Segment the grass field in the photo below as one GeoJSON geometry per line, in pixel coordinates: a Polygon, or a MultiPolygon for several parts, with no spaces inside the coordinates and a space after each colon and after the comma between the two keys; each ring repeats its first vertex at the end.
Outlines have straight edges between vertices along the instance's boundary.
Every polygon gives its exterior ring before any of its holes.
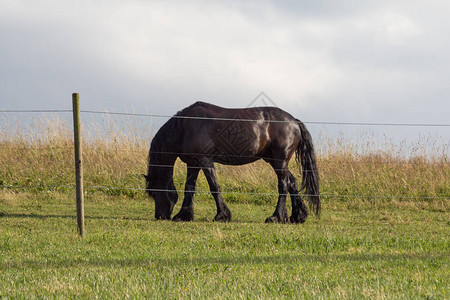
{"type": "MultiPolygon", "coordinates": [[[[62,122],[44,120],[29,130],[20,127],[19,134],[7,135],[4,127],[0,134],[0,185],[11,187],[0,189],[0,298],[83,298],[230,299],[268,299],[279,298],[344,299],[449,299],[450,279],[450,164],[446,153],[431,159],[427,156],[401,157],[390,152],[361,154],[350,151],[330,151],[319,157],[323,209],[321,219],[310,218],[302,225],[263,224],[263,220],[274,211],[276,197],[268,195],[244,195],[239,192],[276,192],[276,185],[274,173],[263,163],[234,168],[218,166],[219,181],[233,215],[232,223],[214,223],[215,206],[210,195],[200,193],[195,196],[195,222],[181,223],[153,220],[154,205],[141,190],[128,189],[144,186],[139,174],[144,173],[148,141],[116,132],[90,141],[84,145],[86,197],[86,238],[79,239],[76,230],[73,165],[71,133],[62,122]],[[36,127],[41,131],[39,139],[34,138],[36,127]]],[[[183,164],[178,161],[175,173],[176,186],[182,190],[185,173],[183,164]]],[[[207,190],[206,180],[200,176],[197,189],[207,190]]]]}

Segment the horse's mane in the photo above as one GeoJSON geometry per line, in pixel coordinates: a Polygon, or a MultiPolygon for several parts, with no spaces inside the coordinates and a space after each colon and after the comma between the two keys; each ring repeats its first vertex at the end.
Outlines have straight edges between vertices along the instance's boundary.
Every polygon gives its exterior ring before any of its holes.
{"type": "Polygon", "coordinates": [[[158,131],[153,138],[151,143],[149,155],[149,160],[153,160],[153,163],[158,163],[160,154],[164,152],[175,153],[177,143],[181,138],[183,134],[183,124],[184,119],[179,116],[189,116],[192,110],[200,106],[205,106],[209,104],[202,102],[197,102],[179,111],[164,124],[158,131]]]}
{"type": "Polygon", "coordinates": [[[182,128],[180,122],[181,119],[172,117],[159,129],[153,138],[151,143],[150,152],[157,152],[166,151],[168,147],[170,147],[171,142],[180,130],[182,128]]]}

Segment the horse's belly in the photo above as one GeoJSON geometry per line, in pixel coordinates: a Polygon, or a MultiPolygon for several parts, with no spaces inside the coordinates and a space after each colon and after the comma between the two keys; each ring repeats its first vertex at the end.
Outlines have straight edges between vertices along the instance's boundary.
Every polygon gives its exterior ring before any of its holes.
{"type": "Polygon", "coordinates": [[[258,157],[245,157],[226,155],[222,155],[224,156],[218,156],[214,158],[214,162],[215,162],[226,165],[243,165],[251,163],[256,161],[260,158],[258,157]]]}

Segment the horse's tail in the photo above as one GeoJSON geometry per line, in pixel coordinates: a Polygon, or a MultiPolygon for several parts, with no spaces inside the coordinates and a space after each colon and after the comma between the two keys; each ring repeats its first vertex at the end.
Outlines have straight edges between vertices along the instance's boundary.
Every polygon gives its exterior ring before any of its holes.
{"type": "Polygon", "coordinates": [[[296,159],[299,164],[301,164],[302,172],[302,185],[300,190],[306,189],[306,193],[309,199],[310,207],[315,213],[317,217],[319,217],[321,208],[319,191],[319,179],[318,170],[316,164],[316,159],[312,139],[310,134],[303,123],[298,120],[296,120],[300,129],[301,134],[301,138],[299,143],[296,149],[296,159]]]}

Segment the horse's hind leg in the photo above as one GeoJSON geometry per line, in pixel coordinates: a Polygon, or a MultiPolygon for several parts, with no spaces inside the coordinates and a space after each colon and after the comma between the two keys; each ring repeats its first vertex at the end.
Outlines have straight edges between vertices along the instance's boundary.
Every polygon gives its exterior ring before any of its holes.
{"type": "Polygon", "coordinates": [[[187,177],[185,185],[184,199],[183,202],[182,207],[179,213],[173,217],[173,221],[192,221],[194,217],[193,204],[193,198],[195,191],[196,180],[197,180],[200,169],[198,168],[193,168],[188,166],[187,171],[187,177]]]}
{"type": "Polygon", "coordinates": [[[290,218],[290,222],[293,223],[304,223],[308,215],[308,212],[304,203],[299,194],[299,192],[297,186],[297,181],[296,179],[290,171],[289,173],[289,177],[288,190],[290,194],[291,198],[292,206],[292,214],[290,218]]]}
{"type": "Polygon", "coordinates": [[[279,197],[276,209],[273,215],[266,219],[266,223],[288,223],[288,216],[286,206],[286,198],[288,190],[288,184],[289,180],[288,175],[289,172],[286,165],[280,166],[276,166],[272,165],[277,175],[278,179],[278,185],[279,197]]]}
{"type": "Polygon", "coordinates": [[[210,190],[215,200],[217,208],[217,213],[213,221],[222,221],[226,222],[231,221],[232,215],[230,211],[224,202],[222,197],[220,193],[220,187],[219,187],[215,171],[215,168],[212,166],[207,168],[203,168],[203,171],[210,187],[210,190]]]}

